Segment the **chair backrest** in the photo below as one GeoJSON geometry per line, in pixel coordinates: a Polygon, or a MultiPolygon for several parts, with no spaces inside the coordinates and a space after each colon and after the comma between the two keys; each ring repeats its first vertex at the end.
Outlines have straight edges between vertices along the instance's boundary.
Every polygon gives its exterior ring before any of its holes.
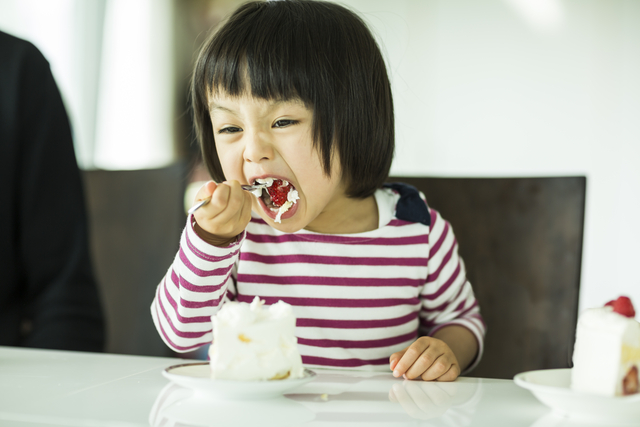
{"type": "Polygon", "coordinates": [[[424,193],[430,206],[440,212],[445,219],[451,223],[459,244],[459,251],[463,259],[487,326],[484,355],[482,361],[470,375],[491,378],[512,378],[516,373],[529,370],[570,367],[577,317],[583,235],[586,177],[516,178],[415,178],[395,177],[388,180],[404,182],[414,186],[424,193]]]}
{"type": "Polygon", "coordinates": [[[151,318],[150,307],[157,286],[173,260],[178,247],[180,235],[187,219],[184,211],[185,169],[180,163],[165,168],[145,170],[119,171],[94,170],[83,172],[90,224],[92,257],[97,278],[100,285],[107,321],[107,352],[114,353],[163,356],[173,355],[158,335],[151,318]]]}

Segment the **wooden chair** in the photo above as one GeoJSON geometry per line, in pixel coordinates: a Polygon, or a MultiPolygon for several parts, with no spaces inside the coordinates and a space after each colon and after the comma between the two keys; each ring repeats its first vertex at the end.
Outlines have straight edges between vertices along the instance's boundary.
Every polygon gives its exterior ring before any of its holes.
{"type": "Polygon", "coordinates": [[[180,163],[165,168],[146,170],[118,171],[95,170],[84,172],[85,189],[90,223],[91,245],[95,272],[101,289],[107,324],[107,352],[114,353],[160,356],[172,356],[173,354],[160,338],[151,320],[150,307],[157,286],[169,267],[178,248],[180,235],[186,221],[183,199],[186,182],[186,170],[180,163]]]}
{"type": "Polygon", "coordinates": [[[516,373],[529,370],[570,367],[577,317],[583,235],[586,177],[520,178],[414,178],[396,177],[388,179],[413,185],[425,194],[429,205],[440,212],[445,219],[451,223],[459,244],[459,251],[465,263],[468,277],[474,288],[487,328],[483,360],[470,375],[491,378],[512,378],[516,373]]]}

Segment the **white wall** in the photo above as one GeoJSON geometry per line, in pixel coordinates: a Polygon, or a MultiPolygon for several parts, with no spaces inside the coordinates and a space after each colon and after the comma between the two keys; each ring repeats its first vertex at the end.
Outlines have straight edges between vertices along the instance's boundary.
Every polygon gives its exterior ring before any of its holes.
{"type": "Polygon", "coordinates": [[[0,0],[0,30],[28,40],[38,47],[48,60],[61,92],[71,121],[78,163],[83,169],[139,169],[165,166],[174,160],[174,109],[172,22],[172,0],[0,0]]]}
{"type": "Polygon", "coordinates": [[[87,165],[92,162],[96,115],[97,70],[100,58],[101,40],[101,24],[105,0],[95,0],[83,2],[76,0],[0,0],[0,30],[30,41],[37,46],[49,62],[54,76],[60,90],[73,126],[76,154],[80,165],[87,165]]]}
{"type": "Polygon", "coordinates": [[[640,2],[633,0],[512,0],[508,1],[490,0],[344,0],[339,2],[360,12],[378,36],[387,56],[394,92],[397,127],[397,149],[392,171],[394,175],[465,176],[552,176],[578,174],[587,176],[587,204],[580,309],[601,304],[622,294],[631,296],[640,312],[640,279],[635,271],[640,259],[640,124],[640,2]]]}

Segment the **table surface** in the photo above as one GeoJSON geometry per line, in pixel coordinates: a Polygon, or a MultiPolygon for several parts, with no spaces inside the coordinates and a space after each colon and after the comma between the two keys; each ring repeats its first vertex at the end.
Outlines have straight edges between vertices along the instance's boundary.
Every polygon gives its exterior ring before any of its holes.
{"type": "Polygon", "coordinates": [[[452,383],[433,383],[396,379],[390,373],[353,371],[315,370],[317,378],[280,398],[258,401],[227,401],[204,396],[172,383],[161,374],[169,366],[186,363],[182,359],[0,347],[0,426],[32,427],[53,426],[226,426],[350,426],[501,426],[554,427],[579,425],[554,414],[528,391],[519,387],[511,380],[486,379],[463,377],[452,383]]]}

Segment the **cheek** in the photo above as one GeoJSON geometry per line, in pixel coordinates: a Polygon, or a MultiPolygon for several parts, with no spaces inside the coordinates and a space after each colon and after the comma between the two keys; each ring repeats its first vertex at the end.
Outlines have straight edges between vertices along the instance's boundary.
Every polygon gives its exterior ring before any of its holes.
{"type": "Polygon", "coordinates": [[[221,144],[220,146],[216,146],[217,153],[224,173],[227,179],[234,179],[238,180],[241,179],[242,171],[242,156],[236,152],[236,148],[232,146],[221,144]]]}
{"type": "Polygon", "coordinates": [[[300,178],[304,177],[305,181],[311,181],[311,185],[321,179],[326,179],[319,155],[315,150],[299,149],[291,154],[289,157],[290,164],[296,164],[297,174],[300,178]]]}
{"type": "Polygon", "coordinates": [[[331,177],[326,175],[322,166],[319,163],[309,167],[302,172],[303,176],[301,177],[300,182],[306,202],[310,208],[321,208],[331,201],[339,190],[339,171],[333,170],[331,177]]]}

